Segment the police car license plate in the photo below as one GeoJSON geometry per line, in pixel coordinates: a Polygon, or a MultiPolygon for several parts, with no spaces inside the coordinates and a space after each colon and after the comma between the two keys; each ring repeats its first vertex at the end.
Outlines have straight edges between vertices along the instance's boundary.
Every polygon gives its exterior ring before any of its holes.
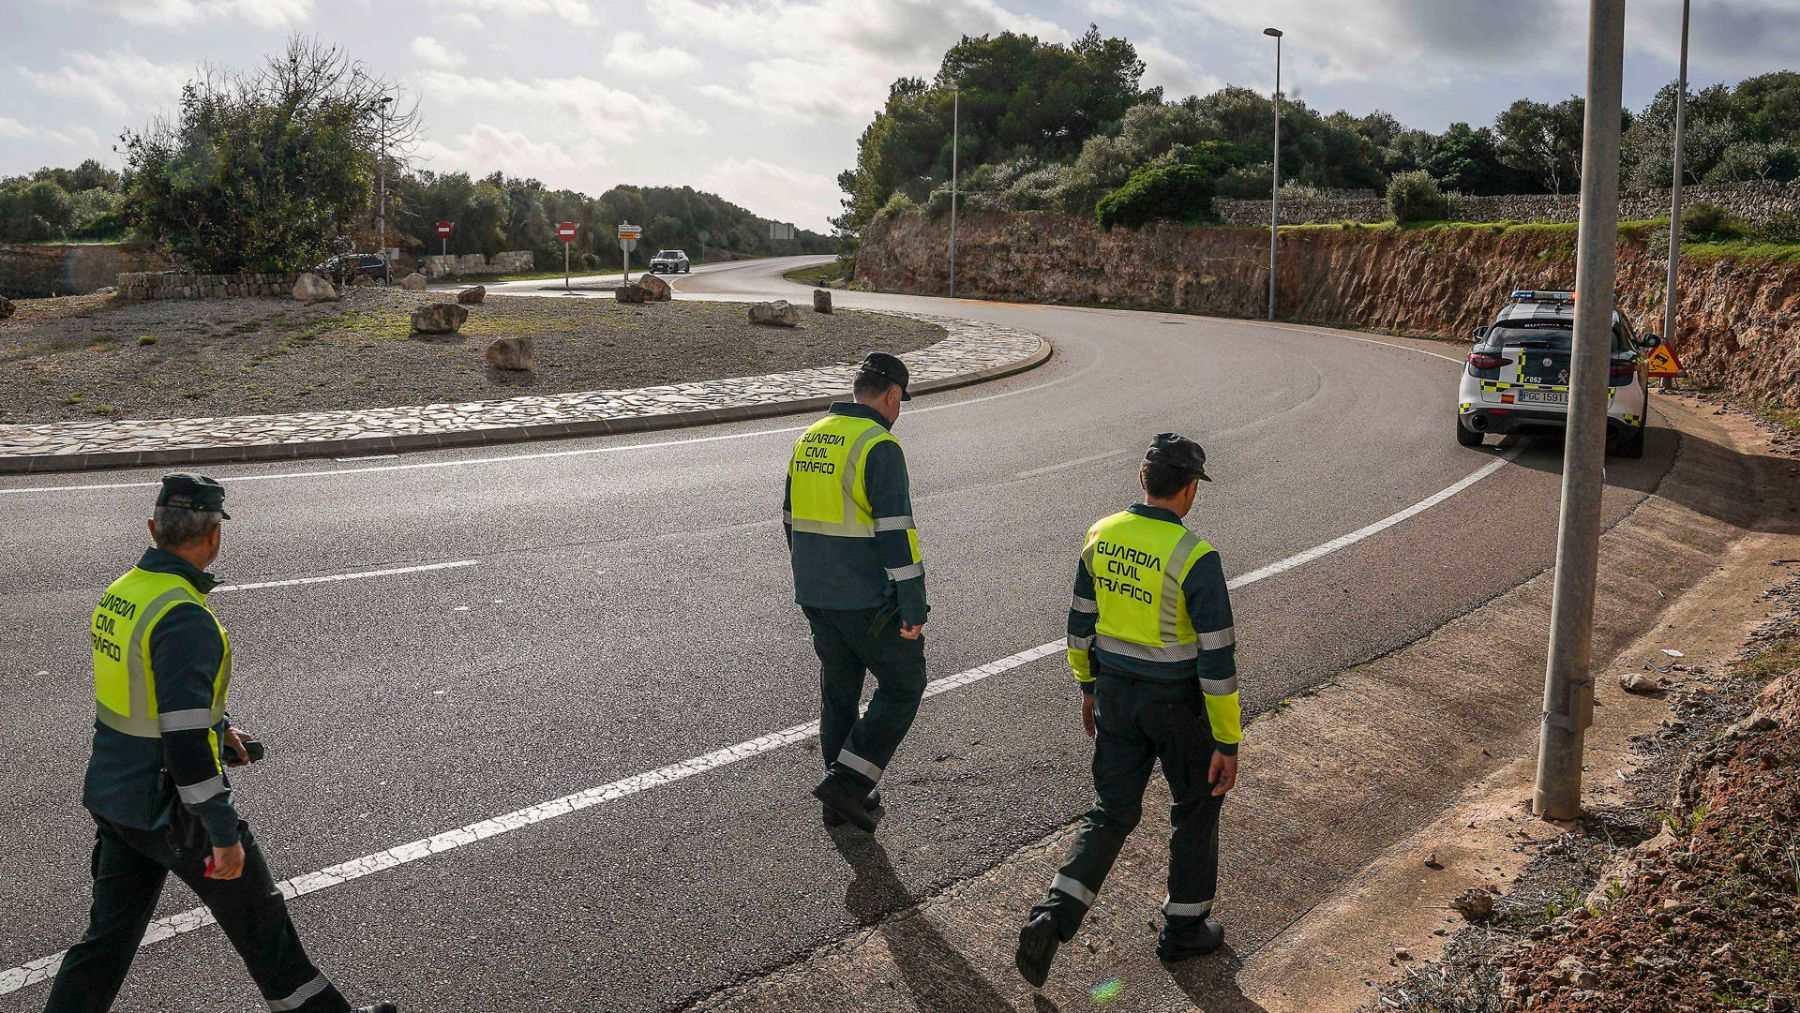
{"type": "Polygon", "coordinates": [[[1516,403],[1532,403],[1562,405],[1567,405],[1568,401],[1567,392],[1559,391],[1530,390],[1519,390],[1516,395],[1516,403]]]}

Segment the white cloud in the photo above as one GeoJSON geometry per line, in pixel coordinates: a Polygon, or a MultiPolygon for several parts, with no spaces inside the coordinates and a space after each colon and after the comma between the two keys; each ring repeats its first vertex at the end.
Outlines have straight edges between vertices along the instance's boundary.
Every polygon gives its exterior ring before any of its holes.
{"type": "Polygon", "coordinates": [[[429,67],[441,69],[450,69],[460,65],[466,60],[460,53],[454,52],[434,38],[427,36],[420,36],[413,39],[410,46],[411,52],[419,62],[429,67]]]}
{"type": "Polygon", "coordinates": [[[578,27],[593,27],[600,22],[589,0],[434,0],[435,6],[445,9],[484,14],[497,14],[512,18],[540,19],[554,17],[578,27]]]}
{"type": "Polygon", "coordinates": [[[33,132],[18,120],[8,117],[0,117],[0,138],[24,138],[32,136],[33,132]]]}
{"type": "Polygon", "coordinates": [[[865,120],[884,103],[891,81],[904,74],[933,76],[946,49],[960,37],[1008,30],[1032,34],[1049,41],[1067,42],[1071,34],[1049,20],[1012,11],[991,0],[662,0],[648,9],[659,26],[748,56],[741,82],[713,82],[700,90],[708,96],[741,108],[760,109],[773,116],[797,119],[865,120]]]}
{"type": "Polygon", "coordinates": [[[37,71],[21,66],[16,70],[37,90],[46,94],[89,102],[109,113],[119,114],[149,111],[172,104],[179,98],[182,87],[191,76],[191,71],[178,64],[158,64],[127,50],[115,50],[104,53],[78,51],[70,54],[68,63],[53,71],[37,71]]]}
{"type": "Polygon", "coordinates": [[[82,151],[84,158],[100,156],[101,139],[96,131],[89,127],[81,126],[61,128],[38,126],[24,123],[9,117],[0,117],[0,139],[40,140],[82,151]]]}
{"type": "Polygon", "coordinates": [[[450,23],[459,27],[475,31],[482,31],[486,28],[485,24],[479,16],[471,12],[464,11],[452,15],[449,19],[450,23]]]}
{"type": "Polygon", "coordinates": [[[686,50],[665,46],[652,46],[641,32],[626,32],[615,35],[603,61],[608,68],[619,72],[649,76],[688,76],[700,70],[700,61],[686,50]]]}
{"type": "Polygon", "coordinates": [[[1166,101],[1197,94],[1204,96],[1225,86],[1225,81],[1216,75],[1201,73],[1186,60],[1165,48],[1155,40],[1132,40],[1139,57],[1147,64],[1143,82],[1144,87],[1163,86],[1166,101]]]}
{"type": "Polygon", "coordinates": [[[314,0],[62,0],[62,6],[79,6],[98,11],[133,24],[162,27],[177,27],[218,18],[240,19],[258,27],[271,29],[304,26],[314,19],[314,0]]]}
{"type": "Polygon", "coordinates": [[[589,144],[572,152],[559,143],[535,140],[522,132],[512,131],[480,122],[448,143],[431,140],[420,141],[415,152],[417,162],[440,172],[462,171],[477,176],[484,176],[498,170],[517,176],[540,177],[551,171],[571,171],[596,165],[605,159],[603,151],[589,144]]]}
{"type": "Polygon", "coordinates": [[[484,78],[443,71],[426,71],[419,76],[421,93],[430,104],[487,101],[549,109],[561,119],[597,136],[627,140],[639,133],[705,134],[708,124],[658,96],[637,95],[586,77],[518,79],[509,77],[484,78]]]}
{"type": "Polygon", "coordinates": [[[830,176],[796,170],[754,158],[730,158],[716,165],[701,176],[693,185],[698,189],[715,193],[760,215],[821,231],[828,230],[825,213],[836,208],[841,195],[835,180],[830,176]]]}

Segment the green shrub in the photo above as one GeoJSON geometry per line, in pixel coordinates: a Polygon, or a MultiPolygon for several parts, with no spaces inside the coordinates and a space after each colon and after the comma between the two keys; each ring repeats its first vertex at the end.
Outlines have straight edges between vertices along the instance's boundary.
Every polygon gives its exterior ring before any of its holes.
{"type": "Polygon", "coordinates": [[[917,210],[918,206],[917,202],[903,192],[897,191],[890,196],[886,202],[878,211],[875,217],[882,219],[890,219],[917,210]]]}
{"type": "Polygon", "coordinates": [[[1682,212],[1682,233],[1684,241],[1719,241],[1743,238],[1747,231],[1746,225],[1721,206],[1712,203],[1700,202],[1689,207],[1682,212]]]}
{"type": "Polygon", "coordinates": [[[581,254],[579,258],[579,263],[582,269],[586,271],[594,271],[599,269],[602,265],[599,255],[595,252],[589,251],[581,254]]]}
{"type": "Polygon", "coordinates": [[[1451,214],[1450,202],[1440,189],[1436,180],[1422,169],[1393,175],[1387,190],[1387,202],[1390,213],[1396,222],[1402,224],[1424,221],[1436,221],[1448,219],[1451,214]]]}
{"type": "Polygon", "coordinates": [[[1212,202],[1214,191],[1212,176],[1199,167],[1183,163],[1150,165],[1133,173],[1126,183],[1100,200],[1096,208],[1096,220],[1104,230],[1119,225],[1134,229],[1156,220],[1167,219],[1193,223],[1214,220],[1212,202]]]}
{"type": "Polygon", "coordinates": [[[1767,222],[1753,229],[1754,237],[1765,242],[1800,244],[1800,211],[1789,211],[1774,215],[1767,222]]]}

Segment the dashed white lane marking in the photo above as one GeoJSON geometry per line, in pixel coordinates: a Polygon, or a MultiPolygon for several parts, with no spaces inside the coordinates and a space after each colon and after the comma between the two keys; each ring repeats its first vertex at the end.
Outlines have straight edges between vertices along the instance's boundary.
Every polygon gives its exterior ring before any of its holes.
{"type": "Polygon", "coordinates": [[[478,560],[461,560],[457,561],[395,568],[250,583],[220,585],[211,594],[336,582],[464,568],[480,565],[478,560]]]}
{"type": "MultiPolygon", "coordinates": [[[[817,736],[820,726],[814,720],[646,772],[461,827],[287,880],[278,885],[289,900],[327,889],[392,868],[724,767],[817,736]]],[[[1388,517],[1336,539],[1228,581],[1229,588],[1237,589],[1288,571],[1370,537],[1440,503],[1495,473],[1520,454],[1518,450],[1492,461],[1455,484],[1388,517]]],[[[1066,649],[1064,640],[1055,640],[928,683],[923,695],[932,697],[985,680],[1066,649]]],[[[65,951],[0,972],[0,996],[55,977],[65,951]]],[[[195,908],[151,922],[143,947],[212,924],[213,918],[205,908],[195,908]]]]}

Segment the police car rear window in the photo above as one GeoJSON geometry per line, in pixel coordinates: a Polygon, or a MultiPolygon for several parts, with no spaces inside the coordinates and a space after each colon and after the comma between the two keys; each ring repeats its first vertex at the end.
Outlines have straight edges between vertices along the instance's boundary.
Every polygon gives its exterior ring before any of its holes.
{"type": "MultiPolygon", "coordinates": [[[[1503,347],[1507,346],[1541,348],[1567,352],[1572,348],[1572,328],[1567,321],[1539,320],[1519,320],[1497,325],[1489,332],[1488,339],[1490,344],[1503,347]]],[[[1612,346],[1615,353],[1625,350],[1629,347],[1620,331],[1614,327],[1612,346]]]]}

